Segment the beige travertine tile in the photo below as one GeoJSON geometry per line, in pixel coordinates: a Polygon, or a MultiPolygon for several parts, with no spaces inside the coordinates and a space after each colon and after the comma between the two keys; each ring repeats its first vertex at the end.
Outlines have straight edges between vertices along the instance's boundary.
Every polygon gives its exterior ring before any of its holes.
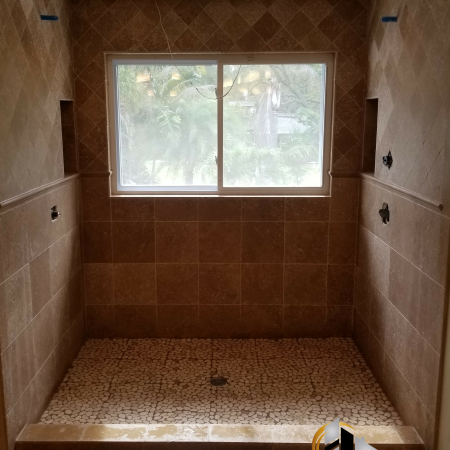
{"type": "Polygon", "coordinates": [[[230,442],[271,442],[272,438],[272,431],[270,426],[262,426],[252,425],[254,426],[246,425],[212,425],[209,430],[209,436],[211,441],[230,442]]]}
{"type": "Polygon", "coordinates": [[[172,424],[168,425],[146,425],[146,441],[172,441],[203,442],[208,440],[208,425],[185,425],[172,424]]]}
{"type": "Polygon", "coordinates": [[[30,424],[23,430],[18,439],[21,441],[76,441],[80,440],[84,433],[85,428],[80,425],[71,425],[67,426],[58,424],[30,424]]]}
{"type": "Polygon", "coordinates": [[[83,441],[144,441],[146,436],[146,429],[144,426],[126,425],[92,425],[87,427],[82,437],[83,441]]]}

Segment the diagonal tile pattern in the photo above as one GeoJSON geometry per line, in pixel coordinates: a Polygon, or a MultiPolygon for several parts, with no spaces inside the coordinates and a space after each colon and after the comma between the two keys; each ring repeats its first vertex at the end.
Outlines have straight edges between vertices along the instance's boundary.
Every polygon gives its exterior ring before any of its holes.
{"type": "Polygon", "coordinates": [[[411,190],[435,201],[442,201],[442,192],[445,148],[448,143],[449,115],[448,106],[450,95],[450,44],[447,25],[450,14],[450,3],[445,1],[373,1],[369,16],[368,61],[368,96],[379,98],[377,141],[377,151],[375,175],[380,178],[411,190]],[[393,152],[394,164],[389,172],[381,163],[381,156],[389,152],[393,152]],[[398,24],[381,23],[381,16],[392,15],[398,16],[398,24]]]}
{"type": "Polygon", "coordinates": [[[324,51],[337,51],[336,92],[337,104],[335,138],[340,134],[340,139],[335,142],[333,156],[333,171],[354,171],[359,169],[361,156],[362,122],[362,112],[364,93],[366,14],[366,2],[357,0],[322,0],[318,1],[268,0],[201,0],[197,1],[151,0],[124,0],[106,1],[76,0],[74,4],[73,25],[78,130],[81,170],[85,172],[106,171],[108,166],[106,131],[105,89],[104,78],[96,77],[92,81],[92,73],[104,74],[104,51],[145,52],[168,52],[167,44],[161,28],[157,6],[160,10],[163,28],[169,37],[172,51],[184,52],[209,51],[219,52],[324,51]]]}
{"type": "Polygon", "coordinates": [[[40,2],[29,2],[18,0],[0,0],[0,53],[1,57],[0,90],[0,200],[5,200],[52,181],[62,178],[64,173],[63,164],[61,125],[59,107],[59,99],[71,99],[73,95],[72,78],[73,69],[72,58],[72,41],[70,33],[70,22],[71,6],[69,0],[48,0],[40,2]],[[40,21],[40,14],[58,15],[59,21],[40,21]]]}
{"type": "Polygon", "coordinates": [[[88,340],[42,418],[41,423],[55,424],[150,423],[203,423],[279,425],[292,424],[318,425],[339,416],[352,425],[402,425],[402,421],[378,385],[352,340],[334,339],[267,340],[183,340],[149,339],[88,340]],[[229,383],[221,388],[209,385],[210,376],[224,375],[229,383]]]}

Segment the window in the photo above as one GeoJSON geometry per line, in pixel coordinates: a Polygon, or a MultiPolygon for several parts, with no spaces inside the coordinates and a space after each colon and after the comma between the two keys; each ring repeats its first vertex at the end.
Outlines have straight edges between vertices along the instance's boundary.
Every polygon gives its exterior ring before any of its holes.
{"type": "Polygon", "coordinates": [[[126,55],[114,54],[107,55],[109,139],[113,194],[209,194],[232,195],[325,195],[329,193],[329,178],[334,54],[292,54],[251,55],[177,54],[173,55],[147,54],[126,55]]]}

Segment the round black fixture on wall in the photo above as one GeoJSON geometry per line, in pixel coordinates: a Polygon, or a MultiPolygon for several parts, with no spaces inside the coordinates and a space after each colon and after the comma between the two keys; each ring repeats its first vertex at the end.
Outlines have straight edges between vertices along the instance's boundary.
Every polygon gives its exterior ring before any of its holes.
{"type": "Polygon", "coordinates": [[[393,161],[392,155],[390,150],[388,153],[388,155],[382,157],[382,159],[384,166],[388,167],[388,169],[390,169],[392,165],[393,161]]]}

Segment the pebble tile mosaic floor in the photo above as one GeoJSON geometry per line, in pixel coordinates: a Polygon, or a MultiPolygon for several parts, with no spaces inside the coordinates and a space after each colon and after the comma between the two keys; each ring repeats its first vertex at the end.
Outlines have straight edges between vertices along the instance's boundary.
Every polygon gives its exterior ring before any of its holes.
{"type": "Polygon", "coordinates": [[[240,340],[197,340],[141,339],[89,340],[85,344],[41,419],[41,423],[74,424],[118,424],[191,423],[252,424],[275,425],[279,424],[316,425],[339,418],[352,425],[402,425],[400,418],[365,363],[352,339],[332,338],[328,339],[240,340]],[[209,380],[217,374],[227,378],[227,385],[214,388],[209,380]]]}

